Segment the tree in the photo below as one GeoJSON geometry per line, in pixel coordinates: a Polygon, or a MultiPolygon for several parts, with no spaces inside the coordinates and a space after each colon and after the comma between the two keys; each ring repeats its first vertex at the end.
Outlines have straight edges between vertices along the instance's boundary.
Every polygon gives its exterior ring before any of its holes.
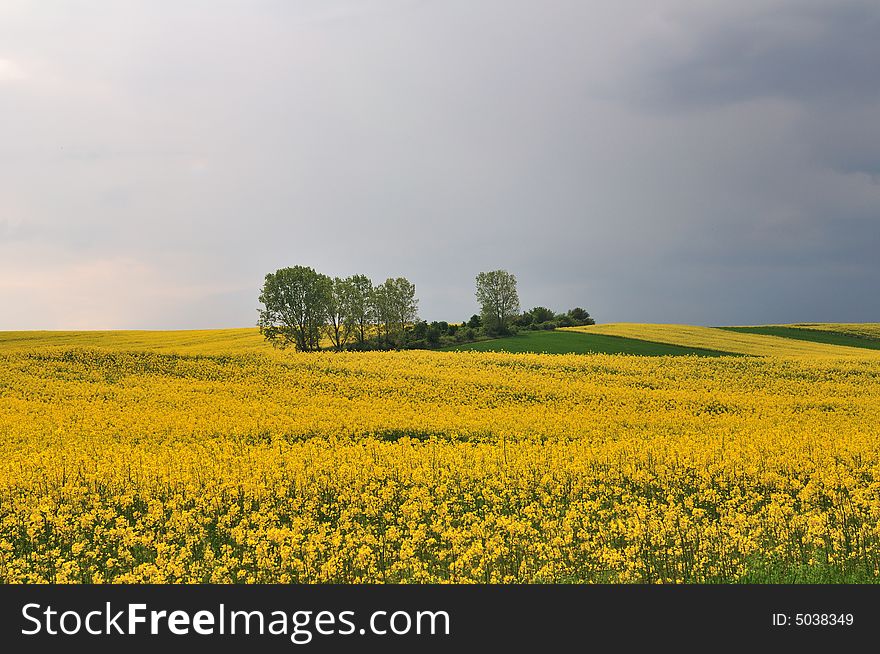
{"type": "Polygon", "coordinates": [[[412,332],[412,337],[417,340],[426,339],[429,327],[426,321],[418,321],[413,326],[412,332]]]}
{"type": "Polygon", "coordinates": [[[366,340],[369,327],[373,321],[375,311],[373,294],[374,290],[371,280],[366,275],[355,275],[347,278],[349,297],[349,308],[355,328],[355,333],[358,343],[363,344],[366,340]]]}
{"type": "Polygon", "coordinates": [[[433,322],[432,325],[428,327],[426,335],[426,340],[429,345],[433,347],[439,346],[441,338],[441,332],[440,328],[436,326],[433,322]]]}
{"type": "Polygon", "coordinates": [[[342,279],[337,277],[332,280],[327,306],[327,322],[325,326],[329,337],[337,350],[342,350],[355,330],[355,323],[351,308],[352,302],[352,287],[350,279],[342,279]]]}
{"type": "Polygon", "coordinates": [[[487,332],[498,334],[509,334],[509,324],[519,311],[519,300],[516,288],[516,278],[508,272],[503,270],[488,271],[479,273],[476,278],[476,297],[481,306],[482,321],[487,332]]]}
{"type": "Polygon", "coordinates": [[[392,287],[393,291],[391,296],[393,313],[398,329],[401,331],[409,324],[414,323],[418,318],[418,301],[415,294],[416,290],[415,285],[405,278],[399,277],[392,280],[392,287]]]}
{"type": "Polygon", "coordinates": [[[585,309],[577,307],[569,310],[568,314],[577,324],[584,325],[591,325],[596,323],[585,309]]]}
{"type": "Polygon", "coordinates": [[[378,329],[380,338],[384,335],[385,340],[390,344],[399,344],[402,338],[405,327],[417,321],[417,300],[415,296],[415,286],[404,277],[388,278],[384,283],[377,286],[374,292],[374,304],[378,329]]]}
{"type": "Polygon", "coordinates": [[[259,299],[264,306],[260,311],[258,325],[262,334],[277,347],[283,348],[293,344],[300,351],[320,350],[320,333],[326,319],[332,288],[332,280],[309,267],[295,266],[267,274],[259,299]]]}
{"type": "Polygon", "coordinates": [[[375,322],[376,330],[376,337],[378,341],[389,340],[389,334],[387,326],[390,322],[390,307],[389,290],[385,284],[379,284],[373,290],[371,298],[372,302],[371,313],[375,322]]]}
{"type": "Polygon", "coordinates": [[[522,327],[529,327],[533,322],[533,318],[530,312],[524,312],[518,316],[514,319],[513,324],[522,327]]]}
{"type": "Polygon", "coordinates": [[[531,309],[529,312],[534,323],[541,323],[554,320],[555,316],[555,312],[545,307],[539,306],[531,309]]]}

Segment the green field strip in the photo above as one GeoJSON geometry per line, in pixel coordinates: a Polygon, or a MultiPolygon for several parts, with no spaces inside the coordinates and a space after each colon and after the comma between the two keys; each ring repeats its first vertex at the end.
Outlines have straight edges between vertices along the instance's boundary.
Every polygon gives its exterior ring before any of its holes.
{"type": "Polygon", "coordinates": [[[853,347],[876,350],[880,350],[880,340],[873,339],[866,337],[830,331],[823,331],[806,328],[782,326],[736,326],[732,327],[720,327],[719,329],[736,332],[774,336],[838,346],[853,347]]]}
{"type": "Polygon", "coordinates": [[[444,348],[443,351],[504,351],[514,353],[587,354],[591,353],[610,354],[631,354],[645,356],[676,356],[691,355],[712,357],[723,356],[743,356],[738,354],[700,348],[695,348],[600,334],[588,334],[576,332],[548,331],[524,332],[515,336],[481,341],[444,348]]]}

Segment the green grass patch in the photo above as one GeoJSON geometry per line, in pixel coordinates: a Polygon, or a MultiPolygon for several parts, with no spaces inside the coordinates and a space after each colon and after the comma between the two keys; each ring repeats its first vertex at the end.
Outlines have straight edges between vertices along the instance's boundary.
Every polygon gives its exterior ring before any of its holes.
{"type": "Polygon", "coordinates": [[[526,331],[513,336],[463,344],[442,349],[446,351],[504,351],[514,353],[584,354],[593,353],[616,354],[630,354],[648,356],[683,355],[713,356],[739,356],[730,353],[698,348],[693,348],[607,335],[564,331],[526,331]]]}
{"type": "Polygon", "coordinates": [[[723,327],[719,328],[728,331],[767,335],[826,344],[880,350],[880,340],[870,339],[870,338],[837,332],[814,330],[803,328],[783,326],[739,326],[735,327],[723,327]]]}
{"type": "Polygon", "coordinates": [[[748,584],[880,584],[880,577],[865,566],[859,566],[852,564],[843,567],[817,562],[812,564],[786,565],[779,562],[767,562],[756,559],[748,562],[746,572],[736,583],[748,584]]]}

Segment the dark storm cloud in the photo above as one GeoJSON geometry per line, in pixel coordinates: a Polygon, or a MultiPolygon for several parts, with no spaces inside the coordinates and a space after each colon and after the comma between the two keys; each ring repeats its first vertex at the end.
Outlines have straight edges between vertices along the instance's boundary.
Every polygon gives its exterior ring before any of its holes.
{"type": "MultiPolygon", "coordinates": [[[[674,9],[665,15],[665,35],[640,47],[640,63],[626,85],[629,99],[644,113],[664,116],[668,122],[714,120],[717,133],[729,132],[742,146],[718,148],[717,156],[702,159],[704,165],[716,168],[721,184],[715,205],[693,215],[689,243],[670,247],[664,258],[666,266],[704,278],[692,292],[718,321],[755,322],[759,321],[826,320],[845,315],[854,320],[877,320],[880,300],[869,288],[880,270],[877,254],[880,240],[880,127],[874,118],[880,111],[880,82],[874,62],[880,61],[880,7],[875,3],[782,3],[748,3],[722,11],[674,9]]],[[[693,192],[710,199],[711,190],[704,187],[693,192]]]]}
{"type": "Polygon", "coordinates": [[[476,312],[472,282],[478,271],[502,266],[518,275],[523,305],[585,306],[601,320],[677,321],[707,324],[820,320],[880,320],[878,241],[880,147],[878,78],[878,8],[866,2],[616,2],[498,0],[431,2],[396,0],[314,2],[149,2],[7,3],[0,16],[0,327],[204,327],[254,324],[257,290],[266,271],[302,262],[334,275],[408,276],[417,286],[424,318],[457,320],[476,312]]]}
{"type": "Polygon", "coordinates": [[[678,45],[649,43],[644,50],[640,74],[632,79],[634,95],[647,107],[670,111],[694,111],[769,98],[792,103],[801,108],[800,134],[812,148],[811,157],[844,173],[861,172],[875,176],[880,174],[880,130],[874,124],[880,105],[880,75],[876,74],[880,56],[880,5],[874,2],[814,3],[798,2],[743,4],[735,15],[706,13],[688,14],[668,18],[673,27],[667,38],[676,40],[678,45]]]}
{"type": "Polygon", "coordinates": [[[679,42],[658,50],[655,44],[647,44],[643,64],[645,89],[671,106],[683,109],[769,97],[784,98],[828,108],[878,101],[880,97],[880,82],[876,64],[880,59],[880,6],[875,2],[797,2],[737,3],[736,10],[717,12],[702,10],[671,14],[667,18],[674,27],[670,36],[679,42]]]}

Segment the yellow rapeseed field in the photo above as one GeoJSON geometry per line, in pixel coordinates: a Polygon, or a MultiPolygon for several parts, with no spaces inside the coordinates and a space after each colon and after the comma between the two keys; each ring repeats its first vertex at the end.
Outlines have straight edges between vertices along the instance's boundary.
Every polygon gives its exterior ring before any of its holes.
{"type": "Polygon", "coordinates": [[[873,339],[880,339],[880,323],[801,323],[788,326],[806,329],[833,332],[873,339]]]}
{"type": "Polygon", "coordinates": [[[261,353],[260,339],[241,337],[223,353],[219,342],[202,350],[179,333],[166,351],[156,334],[154,347],[93,335],[75,343],[21,342],[23,336],[0,335],[0,582],[618,582],[877,581],[880,564],[880,360],[869,351],[832,357],[640,357],[620,355],[552,355],[461,352],[261,353]]]}
{"type": "MultiPolygon", "coordinates": [[[[624,323],[611,323],[598,325],[564,328],[569,331],[610,335],[690,347],[695,347],[753,356],[767,356],[793,358],[854,358],[858,359],[871,358],[880,360],[880,352],[866,353],[863,349],[805,341],[767,335],[738,332],[715,328],[687,325],[624,323]]],[[[880,326],[871,325],[867,327],[880,330],[880,326]]]]}
{"type": "Polygon", "coordinates": [[[183,354],[197,354],[220,355],[251,353],[271,354],[275,349],[264,339],[257,328],[235,328],[237,329],[152,331],[146,330],[85,331],[34,331],[0,332],[0,352],[15,352],[39,350],[59,351],[79,347],[99,347],[125,351],[138,351],[183,354]]]}

